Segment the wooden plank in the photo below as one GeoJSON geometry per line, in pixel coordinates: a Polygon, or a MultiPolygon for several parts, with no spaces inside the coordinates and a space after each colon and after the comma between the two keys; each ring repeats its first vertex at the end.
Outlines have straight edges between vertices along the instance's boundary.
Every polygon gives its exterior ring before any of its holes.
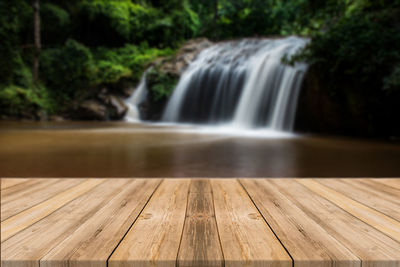
{"type": "Polygon", "coordinates": [[[47,216],[74,199],[84,194],[98,185],[105,181],[100,179],[90,179],[51,198],[35,206],[21,212],[1,222],[1,243],[17,233],[33,224],[38,221],[47,216]]]}
{"type": "Polygon", "coordinates": [[[5,199],[6,197],[11,196],[20,192],[23,192],[24,190],[28,190],[32,187],[42,184],[52,183],[52,179],[35,178],[33,179],[29,179],[28,181],[20,183],[14,185],[1,190],[1,199],[5,199]]]}
{"type": "Polygon", "coordinates": [[[90,261],[90,267],[106,267],[108,258],[139,215],[145,205],[161,181],[160,179],[138,179],[134,180],[130,180],[130,183],[124,186],[119,193],[68,237],[40,260],[40,266],[45,267],[60,267],[65,266],[84,267],[88,266],[87,262],[90,261]]]}
{"type": "Polygon", "coordinates": [[[5,189],[21,183],[27,182],[30,179],[18,178],[1,178],[0,180],[1,186],[1,190],[3,190],[5,189]]]}
{"type": "Polygon", "coordinates": [[[209,180],[201,179],[192,179],[190,185],[187,208],[182,239],[179,251],[177,264],[179,267],[200,266],[204,267],[213,266],[223,266],[224,262],[216,224],[211,186],[209,180]]]}
{"type": "Polygon", "coordinates": [[[212,193],[211,185],[210,183],[210,179],[193,179],[195,178],[189,180],[191,181],[189,189],[189,194],[192,193],[200,193],[198,194],[212,193]]]}
{"type": "Polygon", "coordinates": [[[22,183],[17,186],[7,189],[3,190],[1,193],[1,202],[2,206],[3,206],[8,203],[17,200],[22,197],[29,195],[36,191],[40,191],[44,188],[61,181],[63,179],[31,179],[24,183],[22,183]]]}
{"type": "MultiPolygon", "coordinates": [[[[86,189],[79,186],[91,180],[71,180],[76,185],[70,184],[68,179],[31,179],[1,190],[7,193],[2,202],[1,215],[5,207],[9,213],[13,204],[19,210],[24,205],[31,205],[23,211],[3,221],[1,226],[21,213],[27,212],[27,216],[17,221],[23,228],[1,243],[1,267],[72,267],[140,266],[269,266],[292,267],[292,259],[295,267],[360,267],[362,262],[363,267],[400,267],[400,242],[389,232],[399,226],[391,224],[390,219],[398,223],[399,205],[399,189],[389,184],[371,179],[340,180],[241,179],[242,186],[234,179],[185,179],[165,180],[157,187],[161,180],[139,179],[110,179],[86,189]],[[82,193],[72,192],[59,196],[74,188],[82,193]],[[54,203],[39,207],[51,199],[54,203]]],[[[394,182],[399,180],[386,179],[394,182]]]]}
{"type": "Polygon", "coordinates": [[[356,184],[359,186],[363,186],[368,189],[372,191],[379,192],[383,198],[388,199],[386,200],[393,201],[399,203],[399,200],[400,190],[396,188],[394,188],[387,184],[381,183],[377,183],[377,182],[370,179],[350,179],[352,180],[348,182],[353,182],[351,183],[356,184]]]}
{"type": "Polygon", "coordinates": [[[8,196],[1,199],[1,220],[3,221],[8,218],[36,205],[70,188],[86,181],[86,179],[48,179],[49,181],[45,183],[36,184],[35,186],[32,186],[28,189],[8,196]]]}
{"type": "Polygon", "coordinates": [[[175,266],[176,264],[179,246],[182,234],[188,196],[188,192],[190,180],[186,179],[167,179],[162,182],[139,217],[110,258],[108,263],[110,267],[129,266],[141,267],[144,266],[175,266]]]}
{"type": "Polygon", "coordinates": [[[380,178],[376,179],[371,179],[372,181],[383,184],[387,186],[389,186],[395,189],[396,189],[400,190],[400,179],[398,178],[389,178],[381,179],[383,178],[380,178]]]}
{"type": "Polygon", "coordinates": [[[111,179],[103,182],[96,187],[67,204],[46,217],[10,238],[1,244],[2,267],[39,267],[39,260],[47,254],[62,241],[67,238],[87,220],[91,218],[96,212],[102,208],[119,192],[129,183],[129,179],[111,179]]]}
{"type": "MultiPolygon", "coordinates": [[[[305,267],[309,266],[316,267],[340,266],[345,267],[357,267],[361,266],[360,260],[344,246],[333,237],[322,227],[313,220],[299,208],[292,203],[287,197],[271,180],[251,179],[241,179],[240,181],[280,241],[294,260],[294,266],[299,267],[305,267]]],[[[279,180],[280,183],[285,180],[279,180]]]]}
{"type": "Polygon", "coordinates": [[[214,200],[216,219],[226,266],[269,266],[292,267],[292,260],[273,233],[256,208],[245,191],[236,180],[228,179],[212,179],[211,181],[214,200]]]}
{"type": "Polygon", "coordinates": [[[344,210],[348,212],[354,216],[370,225],[394,239],[400,242],[400,222],[386,215],[360,203],[344,195],[317,182],[310,179],[297,179],[297,181],[314,192],[330,201],[344,210]]]}
{"type": "Polygon", "coordinates": [[[321,226],[338,241],[352,251],[362,262],[362,267],[374,267],[378,266],[385,267],[400,267],[400,244],[381,232],[350,214],[331,202],[298,183],[292,180],[280,180],[274,182],[277,188],[291,200],[293,204],[300,208],[304,212],[313,220],[321,226]]]}
{"type": "Polygon", "coordinates": [[[332,189],[345,195],[350,198],[376,210],[388,216],[400,221],[400,191],[396,202],[396,198],[391,198],[391,201],[385,198],[386,194],[380,192],[380,191],[369,188],[362,185],[360,187],[358,182],[351,179],[317,179],[316,181],[332,189]]]}

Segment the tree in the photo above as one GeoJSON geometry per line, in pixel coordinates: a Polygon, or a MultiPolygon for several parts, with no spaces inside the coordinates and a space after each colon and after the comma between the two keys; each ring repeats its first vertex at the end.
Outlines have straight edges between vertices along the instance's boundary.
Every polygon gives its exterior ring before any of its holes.
{"type": "Polygon", "coordinates": [[[37,84],[39,76],[39,59],[41,47],[40,26],[40,17],[39,0],[34,0],[33,4],[34,20],[34,49],[33,70],[33,79],[35,84],[37,84]]]}

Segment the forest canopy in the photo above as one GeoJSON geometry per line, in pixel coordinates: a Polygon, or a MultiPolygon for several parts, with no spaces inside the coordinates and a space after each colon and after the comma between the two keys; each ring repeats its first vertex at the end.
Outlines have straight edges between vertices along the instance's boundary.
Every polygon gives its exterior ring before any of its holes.
{"type": "Polygon", "coordinates": [[[181,0],[12,0],[0,0],[0,116],[30,117],[30,114],[60,114],[91,95],[98,93],[104,85],[118,84],[125,79],[136,84],[148,64],[159,57],[172,55],[184,41],[199,37],[206,37],[214,41],[246,37],[301,35],[311,38],[310,45],[292,60],[304,60],[319,70],[318,76],[325,82],[328,91],[338,95],[345,89],[364,96],[367,105],[390,105],[383,112],[395,113],[400,94],[400,0],[181,0]],[[40,3],[40,47],[38,77],[36,82],[33,66],[35,59],[34,2],[40,3]]]}

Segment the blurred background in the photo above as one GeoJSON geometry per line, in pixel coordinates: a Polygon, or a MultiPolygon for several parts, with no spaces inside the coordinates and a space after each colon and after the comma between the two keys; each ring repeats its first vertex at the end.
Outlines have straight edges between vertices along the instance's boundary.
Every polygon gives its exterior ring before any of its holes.
{"type": "Polygon", "coordinates": [[[400,176],[400,0],[386,0],[263,0],[137,0],[0,0],[0,176],[9,177],[183,177],[187,176],[222,177],[343,177],[400,176]],[[228,122],[240,122],[240,127],[225,127],[228,122]],[[279,63],[272,60],[279,54],[279,63]],[[252,106],[256,115],[249,115],[252,106]]]}

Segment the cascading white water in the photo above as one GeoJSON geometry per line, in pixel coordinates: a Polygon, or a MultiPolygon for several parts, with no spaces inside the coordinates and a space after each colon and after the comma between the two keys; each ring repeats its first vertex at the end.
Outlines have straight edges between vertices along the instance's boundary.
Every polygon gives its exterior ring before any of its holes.
{"type": "Polygon", "coordinates": [[[146,70],[144,74],[142,76],[139,84],[135,90],[134,91],[131,97],[127,99],[125,103],[128,107],[128,111],[126,115],[125,116],[125,120],[129,122],[139,122],[140,120],[139,104],[145,100],[147,96],[147,91],[146,76],[149,70],[146,70]]]}
{"type": "Polygon", "coordinates": [[[293,127],[298,96],[303,76],[307,67],[304,63],[298,63],[293,66],[284,65],[281,60],[285,55],[289,57],[305,46],[308,40],[300,37],[290,37],[281,39],[243,39],[239,41],[222,42],[202,51],[183,74],[166,107],[162,120],[168,122],[185,122],[211,124],[231,123],[234,127],[247,128],[254,128],[259,127],[282,131],[291,131],[293,127]]]}

